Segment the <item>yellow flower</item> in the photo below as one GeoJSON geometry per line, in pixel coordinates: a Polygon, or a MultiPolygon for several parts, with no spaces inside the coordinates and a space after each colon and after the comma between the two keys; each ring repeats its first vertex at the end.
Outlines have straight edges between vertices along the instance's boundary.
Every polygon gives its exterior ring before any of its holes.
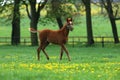
{"type": "Polygon", "coordinates": [[[22,63],[18,65],[23,68],[28,68],[30,66],[28,64],[22,63]]]}
{"type": "Polygon", "coordinates": [[[98,75],[99,79],[102,75],[98,75]]]}
{"type": "Polygon", "coordinates": [[[91,68],[91,73],[94,73],[95,69],[94,71],[94,68],[91,68]]]}
{"type": "Polygon", "coordinates": [[[85,71],[85,68],[83,68],[83,71],[85,71]]]}

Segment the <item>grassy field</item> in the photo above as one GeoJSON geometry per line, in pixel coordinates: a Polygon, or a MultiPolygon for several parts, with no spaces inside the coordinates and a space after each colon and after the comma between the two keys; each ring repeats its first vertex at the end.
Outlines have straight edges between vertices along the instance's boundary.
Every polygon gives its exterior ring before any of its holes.
{"type": "MultiPolygon", "coordinates": [[[[37,47],[27,46],[20,45],[18,46],[0,45],[0,79],[5,80],[119,80],[120,78],[120,57],[119,50],[120,44],[106,44],[104,48],[101,47],[101,44],[96,45],[96,44],[91,47],[87,47],[86,48],[84,44],[77,44],[77,48],[75,45],[74,49],[70,44],[67,47],[70,53],[71,59],[70,63],[67,58],[66,54],[64,54],[63,58],[60,62],[59,57],[60,48],[59,46],[51,45],[46,49],[50,58],[48,62],[45,57],[45,56],[41,51],[41,61],[37,61],[36,56],[36,51],[37,47]]],[[[108,19],[109,18],[99,15],[95,16],[92,16],[93,35],[96,36],[113,36],[112,33],[111,26],[108,19]]],[[[87,35],[86,30],[86,20],[85,16],[74,16],[73,20],[74,22],[74,31],[69,33],[71,34],[68,36],[85,36],[87,35]]],[[[0,18],[0,37],[11,37],[11,32],[12,28],[10,22],[4,22],[4,19],[0,18]]],[[[28,31],[29,25],[30,22],[28,18],[22,18],[21,21],[21,37],[28,37],[30,36],[30,32],[28,31]]],[[[55,30],[59,29],[57,23],[58,22],[45,21],[46,24],[42,23],[39,20],[38,29],[41,30],[47,28],[54,30],[55,30]]],[[[117,23],[118,34],[120,37],[120,21],[115,22],[117,23]]]]}
{"type": "MultiPolygon", "coordinates": [[[[77,44],[77,48],[75,45],[74,49],[70,44],[66,45],[70,53],[71,59],[71,61],[68,61],[66,54],[64,52],[63,59],[64,60],[59,60],[60,47],[55,45],[49,45],[46,50],[47,51],[50,58],[49,62],[48,60],[47,62],[45,55],[41,52],[41,60],[39,61],[37,60],[36,53],[37,46],[34,47],[30,46],[25,46],[21,45],[17,46],[5,45],[0,45],[0,79],[5,80],[120,80],[120,44],[105,44],[104,48],[101,47],[101,44],[94,45],[90,47],[86,47],[85,44],[81,43],[83,44],[77,44]]],[[[92,11],[92,19],[93,35],[96,36],[113,36],[112,33],[111,26],[109,20],[107,16],[99,15],[98,14],[98,8],[93,8],[92,11]]],[[[86,17],[84,16],[73,16],[74,30],[72,33],[71,31],[69,36],[87,36],[86,29],[86,17]]],[[[9,21],[5,21],[5,18],[0,18],[0,37],[11,37],[11,33],[12,29],[11,20],[9,21]]],[[[30,26],[30,20],[26,17],[22,17],[21,20],[21,37],[30,37],[30,33],[28,29],[30,26]]],[[[54,30],[55,30],[59,29],[56,21],[48,21],[46,20],[42,22],[40,20],[38,24],[38,29],[41,30],[47,28],[54,30]]],[[[120,37],[120,20],[116,21],[117,26],[118,34],[120,37]]],[[[23,14],[25,13],[23,10],[23,14]]]]}
{"type": "Polygon", "coordinates": [[[60,80],[119,80],[120,78],[120,59],[119,48],[118,46],[114,47],[108,47],[104,48],[98,47],[88,47],[90,48],[82,47],[78,47],[72,48],[71,46],[67,45],[66,45],[70,53],[71,59],[71,61],[69,62],[65,53],[63,56],[63,60],[60,61],[59,59],[59,55],[60,49],[59,51],[59,46],[51,45],[46,49],[50,58],[50,59],[48,62],[45,57],[45,56],[41,51],[41,61],[37,61],[36,56],[36,48],[38,47],[24,46],[7,46],[3,45],[5,46],[0,46],[0,79],[5,80],[57,80],[55,79],[60,80]]]}

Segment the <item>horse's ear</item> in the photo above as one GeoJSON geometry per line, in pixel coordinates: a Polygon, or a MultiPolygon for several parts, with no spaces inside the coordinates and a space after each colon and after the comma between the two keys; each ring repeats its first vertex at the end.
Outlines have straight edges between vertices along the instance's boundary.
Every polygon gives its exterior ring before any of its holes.
{"type": "Polygon", "coordinates": [[[72,18],[67,18],[66,20],[68,21],[66,22],[71,21],[72,21],[72,18]]]}

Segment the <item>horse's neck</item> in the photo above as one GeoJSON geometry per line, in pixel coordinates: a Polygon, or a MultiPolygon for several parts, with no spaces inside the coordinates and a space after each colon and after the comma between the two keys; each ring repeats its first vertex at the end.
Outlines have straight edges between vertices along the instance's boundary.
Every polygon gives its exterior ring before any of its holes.
{"type": "Polygon", "coordinates": [[[61,30],[67,38],[67,35],[68,37],[69,31],[67,28],[67,22],[61,29],[61,30]]]}

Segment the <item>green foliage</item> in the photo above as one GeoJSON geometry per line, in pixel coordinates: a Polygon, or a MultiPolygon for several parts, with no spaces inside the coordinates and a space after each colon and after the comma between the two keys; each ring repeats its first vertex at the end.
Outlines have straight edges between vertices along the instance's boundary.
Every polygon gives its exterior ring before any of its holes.
{"type": "Polygon", "coordinates": [[[75,6],[73,4],[69,3],[64,3],[58,2],[60,3],[55,4],[57,3],[53,3],[53,6],[52,3],[50,4],[46,7],[47,13],[47,17],[53,18],[57,17],[61,17],[59,16],[64,17],[71,17],[77,10],[75,6]]]}
{"type": "Polygon", "coordinates": [[[120,2],[117,3],[113,3],[113,5],[112,3],[114,15],[117,17],[120,17],[120,4],[119,6],[120,2]]]}
{"type": "Polygon", "coordinates": [[[64,52],[63,58],[64,59],[60,61],[59,58],[59,49],[61,49],[57,46],[50,45],[47,49],[48,55],[50,56],[50,60],[48,61],[47,61],[45,56],[41,51],[41,61],[37,61],[36,56],[36,51],[37,47],[23,46],[0,46],[1,47],[0,50],[0,78],[4,80],[46,80],[52,79],[53,80],[85,80],[119,80],[120,70],[120,64],[119,47],[105,47],[107,48],[94,47],[88,48],[84,47],[80,47],[72,48],[72,47],[67,45],[68,51],[69,49],[70,55],[72,60],[69,62],[65,53],[64,52]]]}
{"type": "Polygon", "coordinates": [[[50,25],[48,26],[54,26],[55,24],[55,18],[42,17],[41,17],[38,24],[41,25],[46,26],[50,25]]]}
{"type": "MultiPolygon", "coordinates": [[[[9,4],[5,6],[3,11],[2,11],[0,16],[1,18],[4,17],[7,19],[11,19],[13,17],[11,15],[13,11],[13,5],[11,4],[9,4]]],[[[3,8],[3,7],[2,6],[2,8],[3,8]]]]}

